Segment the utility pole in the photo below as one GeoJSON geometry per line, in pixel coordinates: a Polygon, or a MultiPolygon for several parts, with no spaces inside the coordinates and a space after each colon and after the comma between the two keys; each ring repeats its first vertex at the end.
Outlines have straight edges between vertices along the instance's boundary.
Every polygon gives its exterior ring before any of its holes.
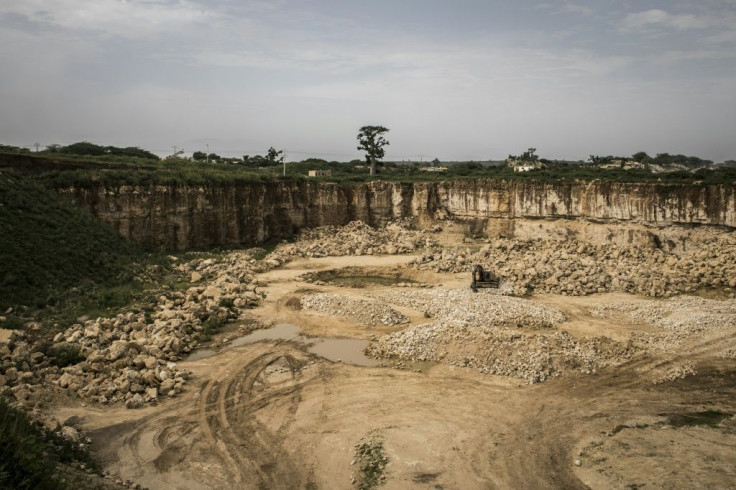
{"type": "Polygon", "coordinates": [[[40,152],[39,151],[40,144],[38,143],[34,143],[34,145],[32,145],[36,148],[36,152],[40,152]]]}
{"type": "Polygon", "coordinates": [[[177,146],[172,146],[173,150],[174,150],[173,153],[175,155],[177,151],[178,146],[177,148],[177,146]]]}

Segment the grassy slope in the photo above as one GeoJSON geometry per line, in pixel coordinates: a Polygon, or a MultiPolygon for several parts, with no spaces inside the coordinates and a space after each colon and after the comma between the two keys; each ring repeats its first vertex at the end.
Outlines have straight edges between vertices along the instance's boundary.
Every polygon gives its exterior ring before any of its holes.
{"type": "Polygon", "coordinates": [[[30,421],[25,413],[8,405],[6,401],[0,398],[0,488],[17,489],[43,489],[58,490],[68,488],[91,488],[84,483],[84,478],[75,485],[65,484],[58,471],[60,469],[75,462],[82,462],[98,472],[97,464],[83,451],[76,445],[51,432],[47,431],[30,421]]]}
{"type": "Polygon", "coordinates": [[[85,212],[62,199],[54,192],[44,187],[40,182],[11,171],[0,171],[0,269],[0,309],[13,305],[43,306],[49,297],[64,289],[87,283],[122,283],[129,279],[126,267],[137,253],[133,246],[85,212]]]}

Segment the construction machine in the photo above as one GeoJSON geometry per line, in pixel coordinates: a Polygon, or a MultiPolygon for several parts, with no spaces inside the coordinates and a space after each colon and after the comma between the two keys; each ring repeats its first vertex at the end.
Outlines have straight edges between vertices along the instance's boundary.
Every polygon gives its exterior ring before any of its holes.
{"type": "Polygon", "coordinates": [[[494,275],[491,271],[485,271],[482,265],[478,264],[474,266],[472,273],[472,278],[471,289],[475,292],[477,292],[478,288],[498,288],[500,283],[499,278],[494,275]]]}

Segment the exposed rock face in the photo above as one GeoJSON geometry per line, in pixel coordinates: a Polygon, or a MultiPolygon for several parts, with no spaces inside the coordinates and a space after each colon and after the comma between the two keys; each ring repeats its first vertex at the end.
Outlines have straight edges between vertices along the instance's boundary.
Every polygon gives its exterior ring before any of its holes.
{"type": "Polygon", "coordinates": [[[575,182],[547,183],[480,180],[411,184],[375,182],[350,187],[327,183],[262,183],[202,186],[168,186],[77,189],[64,189],[60,192],[136,243],[149,248],[178,250],[241,243],[259,243],[269,239],[287,237],[298,229],[326,225],[343,225],[356,219],[372,225],[382,225],[394,219],[408,217],[430,220],[436,217],[452,217],[472,223],[480,230],[512,237],[517,221],[527,220],[580,218],[597,222],[620,222],[651,226],[682,225],[711,225],[736,227],[736,189],[733,185],[691,186],[597,182],[575,182]]]}

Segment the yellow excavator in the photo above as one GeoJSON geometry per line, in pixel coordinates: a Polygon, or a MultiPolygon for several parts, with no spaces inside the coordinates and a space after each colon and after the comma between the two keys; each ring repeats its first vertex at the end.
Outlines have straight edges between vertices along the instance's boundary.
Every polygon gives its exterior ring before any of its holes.
{"type": "Polygon", "coordinates": [[[490,271],[485,271],[482,265],[478,264],[474,266],[472,273],[472,278],[471,289],[477,293],[478,288],[498,288],[500,283],[500,279],[490,271]]]}

